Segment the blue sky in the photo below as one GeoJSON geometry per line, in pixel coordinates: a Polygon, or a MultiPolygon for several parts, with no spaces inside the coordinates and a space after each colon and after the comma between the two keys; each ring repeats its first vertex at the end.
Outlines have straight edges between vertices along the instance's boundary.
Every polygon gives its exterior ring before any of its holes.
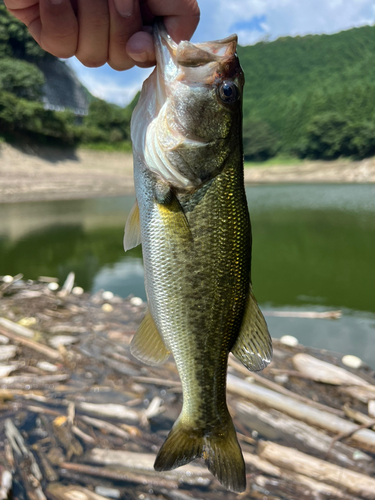
{"type": "MultiPolygon", "coordinates": [[[[291,35],[292,36],[316,33],[332,33],[358,26],[375,23],[375,0],[200,0],[199,4],[201,9],[201,22],[193,38],[197,42],[223,38],[235,32],[239,35],[239,44],[244,45],[253,44],[262,39],[275,39],[281,36],[291,35]]],[[[107,65],[101,68],[86,68],[73,58],[68,61],[84,85],[96,96],[121,105],[126,105],[133,97],[150,71],[137,68],[124,72],[116,72],[107,65]]]]}

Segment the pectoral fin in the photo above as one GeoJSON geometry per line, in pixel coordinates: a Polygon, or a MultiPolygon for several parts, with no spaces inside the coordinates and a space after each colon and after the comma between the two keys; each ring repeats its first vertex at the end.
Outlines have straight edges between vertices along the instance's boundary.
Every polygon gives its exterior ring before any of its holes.
{"type": "Polygon", "coordinates": [[[144,363],[152,366],[162,364],[166,362],[170,353],[165,346],[161,336],[149,311],[148,310],[131,342],[130,349],[132,355],[144,363]]]}
{"type": "Polygon", "coordinates": [[[192,242],[192,237],[189,225],[185,214],[174,192],[167,185],[160,183],[155,186],[156,187],[154,195],[157,203],[158,210],[163,220],[167,232],[174,236],[187,242],[192,242]]]}
{"type": "Polygon", "coordinates": [[[124,246],[125,252],[128,250],[138,246],[141,242],[140,220],[138,204],[136,200],[126,221],[125,229],[124,242],[124,246]]]}
{"type": "Polygon", "coordinates": [[[245,367],[252,371],[258,371],[263,369],[272,361],[272,342],[266,322],[254,296],[250,285],[250,288],[240,333],[232,350],[232,352],[237,359],[242,362],[245,367]]]}

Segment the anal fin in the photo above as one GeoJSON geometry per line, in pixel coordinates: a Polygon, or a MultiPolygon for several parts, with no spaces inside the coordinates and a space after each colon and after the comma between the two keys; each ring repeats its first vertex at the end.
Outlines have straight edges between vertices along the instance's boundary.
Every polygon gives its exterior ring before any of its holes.
{"type": "Polygon", "coordinates": [[[125,252],[139,245],[141,241],[140,220],[138,204],[136,200],[132,208],[126,221],[124,239],[124,246],[125,252]]]}
{"type": "Polygon", "coordinates": [[[258,371],[263,369],[272,361],[272,342],[266,322],[254,296],[251,285],[250,288],[240,333],[232,350],[235,357],[247,368],[252,371],[258,371]]]}
{"type": "Polygon", "coordinates": [[[165,363],[169,357],[170,353],[165,346],[162,338],[149,311],[148,310],[131,342],[130,349],[131,354],[138,359],[148,365],[159,365],[165,363]]]}

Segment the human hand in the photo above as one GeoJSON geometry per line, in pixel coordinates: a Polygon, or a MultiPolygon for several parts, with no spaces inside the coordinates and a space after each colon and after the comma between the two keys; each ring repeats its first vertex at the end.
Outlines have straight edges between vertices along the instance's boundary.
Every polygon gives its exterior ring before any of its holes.
{"type": "Polygon", "coordinates": [[[134,66],[147,67],[155,65],[155,54],[150,25],[155,16],[163,17],[167,31],[176,42],[190,38],[194,32],[199,21],[199,11],[197,0],[5,0],[5,5],[10,12],[27,26],[30,33],[40,46],[45,50],[60,58],[67,58],[74,55],[87,67],[99,67],[107,62],[114,70],[125,70],[134,66]]]}

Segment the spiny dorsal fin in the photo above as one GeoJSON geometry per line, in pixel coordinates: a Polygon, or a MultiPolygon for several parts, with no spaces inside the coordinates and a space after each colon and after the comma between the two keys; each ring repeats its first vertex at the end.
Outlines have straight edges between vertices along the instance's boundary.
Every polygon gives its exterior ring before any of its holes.
{"type": "Polygon", "coordinates": [[[254,296],[250,284],[250,288],[240,333],[232,350],[232,352],[237,359],[243,363],[245,367],[252,371],[258,371],[263,369],[272,361],[272,342],[266,322],[254,296]]]}
{"type": "Polygon", "coordinates": [[[126,221],[124,239],[124,246],[125,252],[139,245],[141,242],[140,219],[137,199],[134,204],[126,221]]]}
{"type": "Polygon", "coordinates": [[[132,355],[144,363],[150,365],[159,365],[166,362],[170,353],[165,346],[161,336],[149,311],[148,310],[131,342],[130,349],[132,355]]]}

